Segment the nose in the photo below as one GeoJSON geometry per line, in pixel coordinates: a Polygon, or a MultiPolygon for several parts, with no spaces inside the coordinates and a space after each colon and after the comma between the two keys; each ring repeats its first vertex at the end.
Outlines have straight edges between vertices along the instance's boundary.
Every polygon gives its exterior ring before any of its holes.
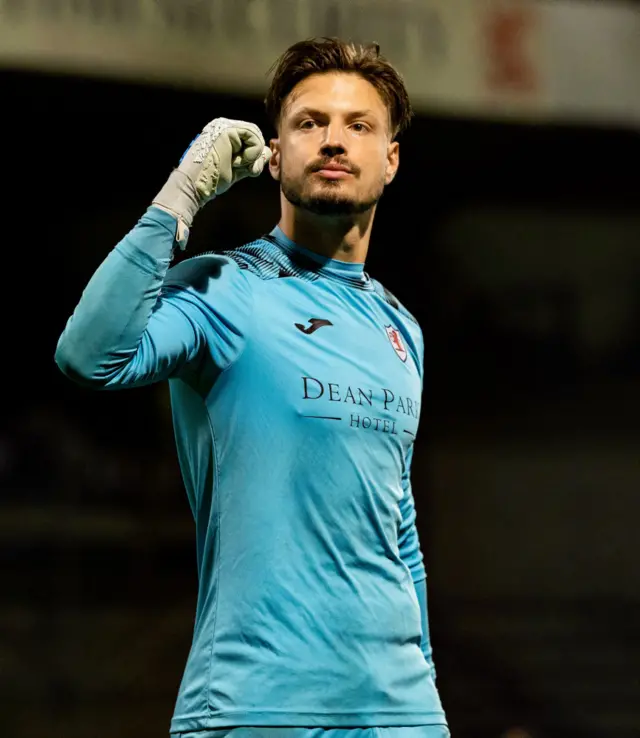
{"type": "Polygon", "coordinates": [[[321,154],[327,158],[346,154],[346,146],[344,142],[339,128],[334,125],[328,125],[325,129],[325,134],[321,149],[321,154]]]}
{"type": "Polygon", "coordinates": [[[346,149],[342,144],[338,143],[331,143],[333,144],[325,143],[321,148],[320,152],[324,157],[328,158],[332,158],[337,156],[346,154],[346,149]]]}

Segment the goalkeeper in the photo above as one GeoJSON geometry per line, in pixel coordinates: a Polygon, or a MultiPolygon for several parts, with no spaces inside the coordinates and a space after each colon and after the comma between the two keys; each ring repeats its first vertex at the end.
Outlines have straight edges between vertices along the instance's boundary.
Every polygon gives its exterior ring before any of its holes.
{"type": "Polygon", "coordinates": [[[170,730],[183,738],[270,737],[295,738],[445,738],[449,733],[436,687],[428,627],[425,570],[418,540],[410,478],[413,445],[419,421],[423,371],[423,340],[418,324],[399,302],[363,270],[375,214],[383,189],[395,178],[399,162],[398,134],[409,122],[412,110],[402,78],[375,48],[333,39],[314,39],[291,46],[278,61],[266,101],[277,134],[268,147],[254,124],[218,118],[205,126],[139,222],[105,259],[88,284],[59,341],[55,360],[69,378],[96,389],[121,389],[169,380],[178,456],[196,527],[199,586],[193,638],[170,730]],[[225,253],[196,256],[169,268],[175,248],[185,248],[197,210],[244,177],[258,176],[266,165],[281,188],[281,217],[277,227],[254,242],[225,253]]]}

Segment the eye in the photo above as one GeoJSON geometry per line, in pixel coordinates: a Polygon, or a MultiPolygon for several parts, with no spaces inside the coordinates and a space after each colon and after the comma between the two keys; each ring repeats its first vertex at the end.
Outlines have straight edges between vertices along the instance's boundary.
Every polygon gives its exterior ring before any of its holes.
{"type": "Polygon", "coordinates": [[[307,119],[301,122],[299,127],[304,130],[311,130],[314,126],[315,128],[315,121],[311,119],[307,119]]]}
{"type": "Polygon", "coordinates": [[[369,130],[367,125],[364,123],[360,122],[356,122],[352,124],[352,129],[356,131],[358,133],[363,133],[369,130]]]}

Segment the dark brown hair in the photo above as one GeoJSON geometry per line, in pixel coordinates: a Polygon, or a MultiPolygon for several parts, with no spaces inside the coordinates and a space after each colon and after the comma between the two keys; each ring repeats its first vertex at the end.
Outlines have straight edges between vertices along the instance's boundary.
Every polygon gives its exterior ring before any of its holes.
{"type": "Polygon", "coordinates": [[[378,44],[361,44],[335,38],[321,37],[308,39],[292,45],[272,66],[273,77],[265,101],[267,115],[277,130],[285,100],[297,84],[310,75],[335,71],[359,74],[377,89],[389,112],[392,136],[396,136],[409,125],[413,112],[404,81],[399,73],[381,53],[378,44]]]}

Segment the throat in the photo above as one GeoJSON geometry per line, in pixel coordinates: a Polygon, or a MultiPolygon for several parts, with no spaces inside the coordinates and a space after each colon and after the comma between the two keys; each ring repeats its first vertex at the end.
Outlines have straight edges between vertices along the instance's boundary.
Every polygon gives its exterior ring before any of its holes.
{"type": "Polygon", "coordinates": [[[321,216],[311,213],[299,213],[295,218],[286,218],[284,212],[279,223],[279,228],[288,239],[299,246],[326,258],[351,263],[364,263],[367,256],[371,232],[372,218],[364,219],[360,216],[334,218],[326,216],[321,216]]]}

